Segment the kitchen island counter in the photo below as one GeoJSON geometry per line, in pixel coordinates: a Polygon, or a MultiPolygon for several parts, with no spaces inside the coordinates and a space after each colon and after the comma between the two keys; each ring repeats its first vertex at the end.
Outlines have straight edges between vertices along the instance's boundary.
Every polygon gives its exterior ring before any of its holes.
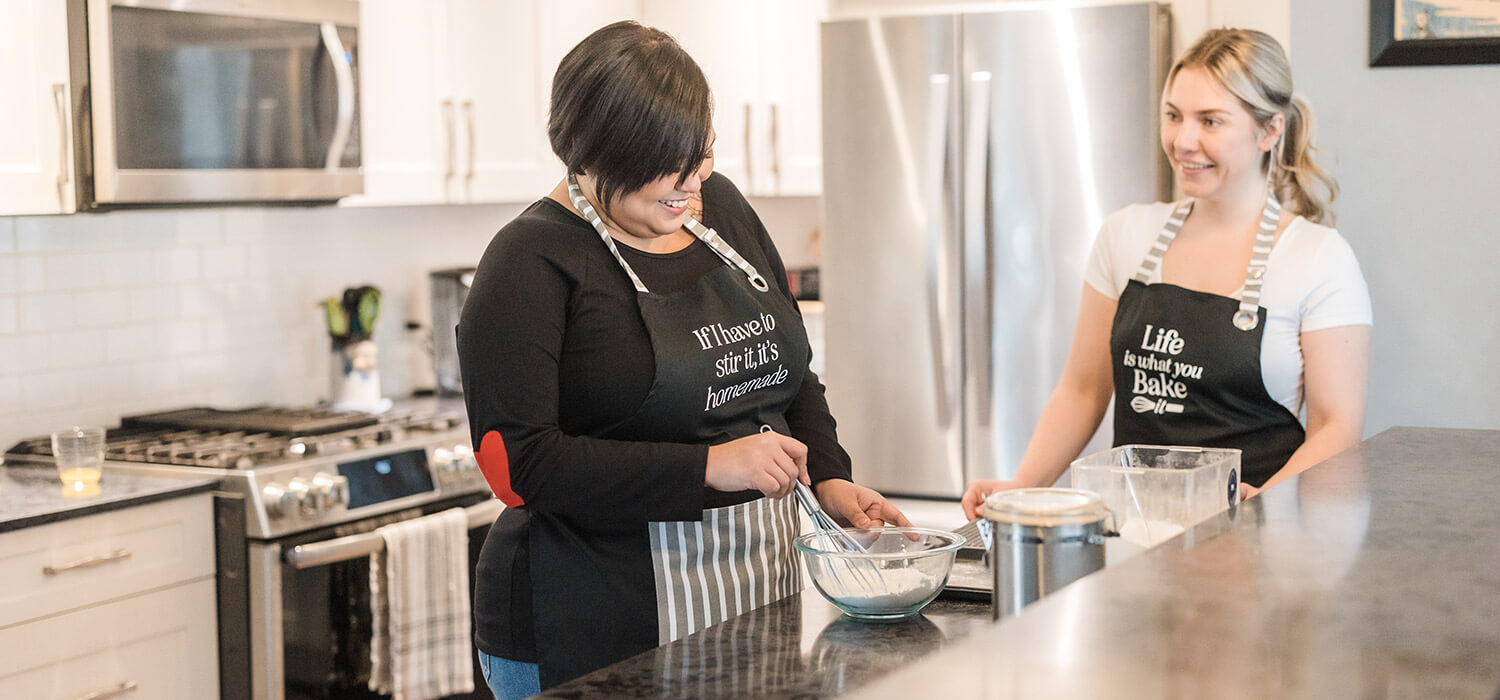
{"type": "Polygon", "coordinates": [[[912,621],[884,625],[847,621],[813,589],[552,689],[549,697],[829,697],[1082,698],[1107,697],[1322,698],[1448,697],[1494,699],[1500,691],[1500,541],[1496,538],[1500,431],[1393,428],[1144,554],[1087,577],[996,625],[990,622],[987,604],[939,600],[912,621]]]}

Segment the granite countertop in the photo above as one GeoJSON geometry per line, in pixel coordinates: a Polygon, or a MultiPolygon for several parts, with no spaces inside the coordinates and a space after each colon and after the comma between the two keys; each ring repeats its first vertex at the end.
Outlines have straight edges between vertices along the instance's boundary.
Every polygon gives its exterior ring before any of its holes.
{"type": "Polygon", "coordinates": [[[120,509],[211,490],[219,484],[219,479],[142,476],[115,473],[106,468],[100,483],[100,494],[89,497],[66,497],[55,467],[45,466],[7,464],[0,467],[0,533],[106,511],[120,509]]]}
{"type": "Polygon", "coordinates": [[[1500,431],[1394,428],[1145,553],[1087,577],[999,623],[991,623],[987,604],[939,600],[913,620],[888,626],[843,620],[813,589],[550,690],[550,697],[825,697],[849,693],[856,697],[1053,698],[1500,698],[1500,540],[1496,540],[1500,431]]]}
{"type": "Polygon", "coordinates": [[[919,616],[896,622],[863,622],[846,618],[809,585],[803,592],[544,692],[541,697],[574,698],[812,698],[838,695],[913,662],[982,629],[991,623],[990,603],[940,599],[927,606],[919,616]]]}

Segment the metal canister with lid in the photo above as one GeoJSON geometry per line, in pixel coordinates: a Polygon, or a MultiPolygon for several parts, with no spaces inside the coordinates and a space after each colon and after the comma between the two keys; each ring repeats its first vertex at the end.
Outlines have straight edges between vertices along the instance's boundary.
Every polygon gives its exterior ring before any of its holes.
{"type": "Polygon", "coordinates": [[[1104,537],[1109,533],[1105,522],[1110,513],[1101,498],[1093,492],[1060,488],[1031,488],[998,492],[985,497],[982,512],[991,532],[987,542],[993,574],[992,612],[995,619],[1017,613],[1025,606],[1088,574],[1103,568],[1105,563],[1104,537]]]}

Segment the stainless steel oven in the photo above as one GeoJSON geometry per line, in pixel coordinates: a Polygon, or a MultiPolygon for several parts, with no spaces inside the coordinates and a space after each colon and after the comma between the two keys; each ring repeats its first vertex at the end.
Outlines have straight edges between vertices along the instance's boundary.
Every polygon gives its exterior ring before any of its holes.
{"type": "MultiPolygon", "coordinates": [[[[377,527],[455,507],[465,507],[470,523],[470,573],[488,528],[503,507],[491,494],[473,458],[462,404],[453,400],[426,399],[401,402],[384,414],[264,407],[233,410],[194,408],[126,418],[107,435],[105,472],[219,477],[222,485],[215,498],[222,699],[381,698],[367,690],[370,634],[368,557],[383,545],[377,527]]],[[[49,439],[41,437],[20,442],[6,453],[6,461],[50,461],[49,439]]],[[[490,698],[476,667],[476,698],[490,698]]]]}
{"type": "MultiPolygon", "coordinates": [[[[470,517],[469,564],[471,575],[486,533],[504,506],[486,494],[474,494],[426,504],[420,507],[275,540],[248,543],[249,620],[258,627],[251,630],[252,652],[253,686],[260,688],[282,688],[285,695],[256,692],[254,698],[283,697],[287,700],[317,700],[385,697],[369,691],[371,620],[368,579],[370,557],[384,545],[374,530],[381,525],[463,506],[470,517]]],[[[475,693],[454,697],[490,699],[475,660],[475,693]]]]}
{"type": "Polygon", "coordinates": [[[358,82],[359,6],[357,0],[68,0],[72,112],[77,143],[78,200],[81,207],[172,203],[329,201],[362,191],[358,82]]]}

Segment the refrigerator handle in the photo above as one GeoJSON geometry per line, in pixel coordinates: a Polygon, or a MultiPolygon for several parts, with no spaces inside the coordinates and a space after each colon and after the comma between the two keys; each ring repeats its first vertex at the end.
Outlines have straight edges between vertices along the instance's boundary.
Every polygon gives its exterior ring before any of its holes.
{"type": "Polygon", "coordinates": [[[994,397],[993,364],[993,281],[991,277],[990,247],[991,235],[987,205],[990,193],[989,167],[990,94],[991,74],[985,70],[970,73],[968,91],[969,100],[966,127],[963,182],[965,285],[966,336],[969,340],[970,362],[979,394],[975,417],[977,425],[989,425],[994,397]]]}
{"type": "Polygon", "coordinates": [[[928,215],[925,224],[925,264],[929,330],[936,391],[936,410],[939,427],[946,428],[951,426],[958,409],[956,404],[959,393],[956,375],[957,362],[950,362],[947,340],[952,330],[946,322],[950,303],[945,303],[942,284],[951,277],[951,270],[947,269],[950,218],[944,208],[947,171],[946,167],[949,139],[951,79],[946,73],[929,75],[923,188],[928,215]]]}
{"type": "Polygon", "coordinates": [[[753,105],[747,101],[744,105],[744,159],[746,192],[750,194],[760,194],[756,189],[754,181],[755,177],[754,172],[752,126],[753,105]]]}

